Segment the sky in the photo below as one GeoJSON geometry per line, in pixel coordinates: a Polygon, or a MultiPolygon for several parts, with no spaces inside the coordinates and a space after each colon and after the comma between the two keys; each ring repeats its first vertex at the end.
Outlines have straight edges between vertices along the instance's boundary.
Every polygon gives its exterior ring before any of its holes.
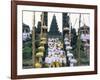
{"type": "MultiPolygon", "coordinates": [[[[49,12],[48,15],[48,31],[49,31],[52,19],[54,14],[55,14],[58,26],[60,32],[62,32],[62,13],[57,13],[49,12]]],[[[29,26],[32,31],[33,23],[33,18],[34,12],[30,11],[23,11],[23,23],[28,24],[26,25],[30,25],[29,26]]],[[[76,29],[76,31],[78,31],[79,25],[79,16],[80,14],[76,13],[78,14],[72,13],[68,13],[68,14],[70,17],[70,24],[72,24],[72,27],[76,29]]],[[[81,26],[83,26],[84,22],[88,27],[90,25],[90,21],[89,23],[90,19],[89,21],[90,18],[89,14],[81,14],[81,26]]],[[[37,26],[38,21],[41,21],[41,17],[40,16],[42,12],[35,12],[35,26],[37,26]]]]}

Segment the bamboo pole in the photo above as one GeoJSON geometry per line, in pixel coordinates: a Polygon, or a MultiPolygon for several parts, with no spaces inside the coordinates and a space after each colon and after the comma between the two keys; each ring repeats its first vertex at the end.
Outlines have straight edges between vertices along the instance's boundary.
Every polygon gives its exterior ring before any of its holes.
{"type": "Polygon", "coordinates": [[[33,21],[32,34],[32,56],[33,64],[33,68],[35,65],[35,11],[33,14],[33,21]]]}
{"type": "Polygon", "coordinates": [[[81,18],[81,13],[79,16],[79,26],[78,39],[78,65],[80,65],[80,59],[81,61],[80,56],[80,30],[81,18]]]}
{"type": "Polygon", "coordinates": [[[44,15],[42,11],[41,18],[41,37],[43,37],[43,27],[42,29],[43,25],[43,19],[44,15]]]}

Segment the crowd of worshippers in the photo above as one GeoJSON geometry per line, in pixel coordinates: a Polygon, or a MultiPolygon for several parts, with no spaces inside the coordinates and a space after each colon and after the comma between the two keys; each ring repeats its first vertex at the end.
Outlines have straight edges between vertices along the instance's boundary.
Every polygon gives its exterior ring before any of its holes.
{"type": "Polygon", "coordinates": [[[64,50],[63,51],[61,40],[60,42],[59,38],[49,38],[48,41],[48,52],[45,58],[45,63],[47,67],[61,67],[66,66],[66,56],[64,50]]]}

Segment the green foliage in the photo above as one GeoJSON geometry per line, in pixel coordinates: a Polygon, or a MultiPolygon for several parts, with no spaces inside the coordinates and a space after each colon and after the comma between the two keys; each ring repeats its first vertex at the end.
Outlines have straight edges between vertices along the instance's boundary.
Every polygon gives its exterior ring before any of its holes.
{"type": "Polygon", "coordinates": [[[32,58],[32,48],[26,46],[26,47],[23,48],[23,57],[24,59],[28,59],[32,58]]]}
{"type": "Polygon", "coordinates": [[[76,47],[73,49],[73,53],[76,59],[79,60],[81,66],[82,65],[89,65],[89,59],[86,54],[84,50],[83,44],[84,46],[84,44],[78,37],[76,47]],[[80,57],[80,58],[79,59],[79,57],[80,57]]]}
{"type": "Polygon", "coordinates": [[[23,59],[31,59],[32,57],[32,40],[31,39],[24,42],[23,43],[23,59]]]}
{"type": "Polygon", "coordinates": [[[27,46],[28,47],[32,47],[32,42],[30,41],[25,42],[23,44],[23,48],[27,46]]]}

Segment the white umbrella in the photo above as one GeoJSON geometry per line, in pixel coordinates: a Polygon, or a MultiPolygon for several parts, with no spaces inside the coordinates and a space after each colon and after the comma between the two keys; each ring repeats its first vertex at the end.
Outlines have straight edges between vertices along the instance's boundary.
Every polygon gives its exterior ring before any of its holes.
{"type": "Polygon", "coordinates": [[[81,37],[82,40],[85,41],[90,39],[90,35],[88,34],[82,34],[81,37]]]}
{"type": "Polygon", "coordinates": [[[71,53],[67,53],[68,58],[69,57],[73,57],[73,54],[71,53]]]}
{"type": "Polygon", "coordinates": [[[66,46],[67,44],[71,44],[69,43],[71,42],[65,41],[66,46]]]}
{"type": "Polygon", "coordinates": [[[70,62],[73,63],[77,63],[77,60],[75,59],[70,59],[70,62]]]}
{"type": "Polygon", "coordinates": [[[77,60],[75,59],[70,59],[70,66],[73,67],[77,62],[77,60]]]}
{"type": "Polygon", "coordinates": [[[70,30],[70,28],[66,27],[65,26],[64,30],[70,30]]]}
{"type": "Polygon", "coordinates": [[[67,36],[64,40],[64,41],[68,41],[68,40],[67,36]]]}
{"type": "Polygon", "coordinates": [[[88,47],[91,45],[87,43],[84,45],[88,47]]]}
{"type": "Polygon", "coordinates": [[[70,46],[66,46],[66,50],[69,50],[73,48],[70,46]]]}

